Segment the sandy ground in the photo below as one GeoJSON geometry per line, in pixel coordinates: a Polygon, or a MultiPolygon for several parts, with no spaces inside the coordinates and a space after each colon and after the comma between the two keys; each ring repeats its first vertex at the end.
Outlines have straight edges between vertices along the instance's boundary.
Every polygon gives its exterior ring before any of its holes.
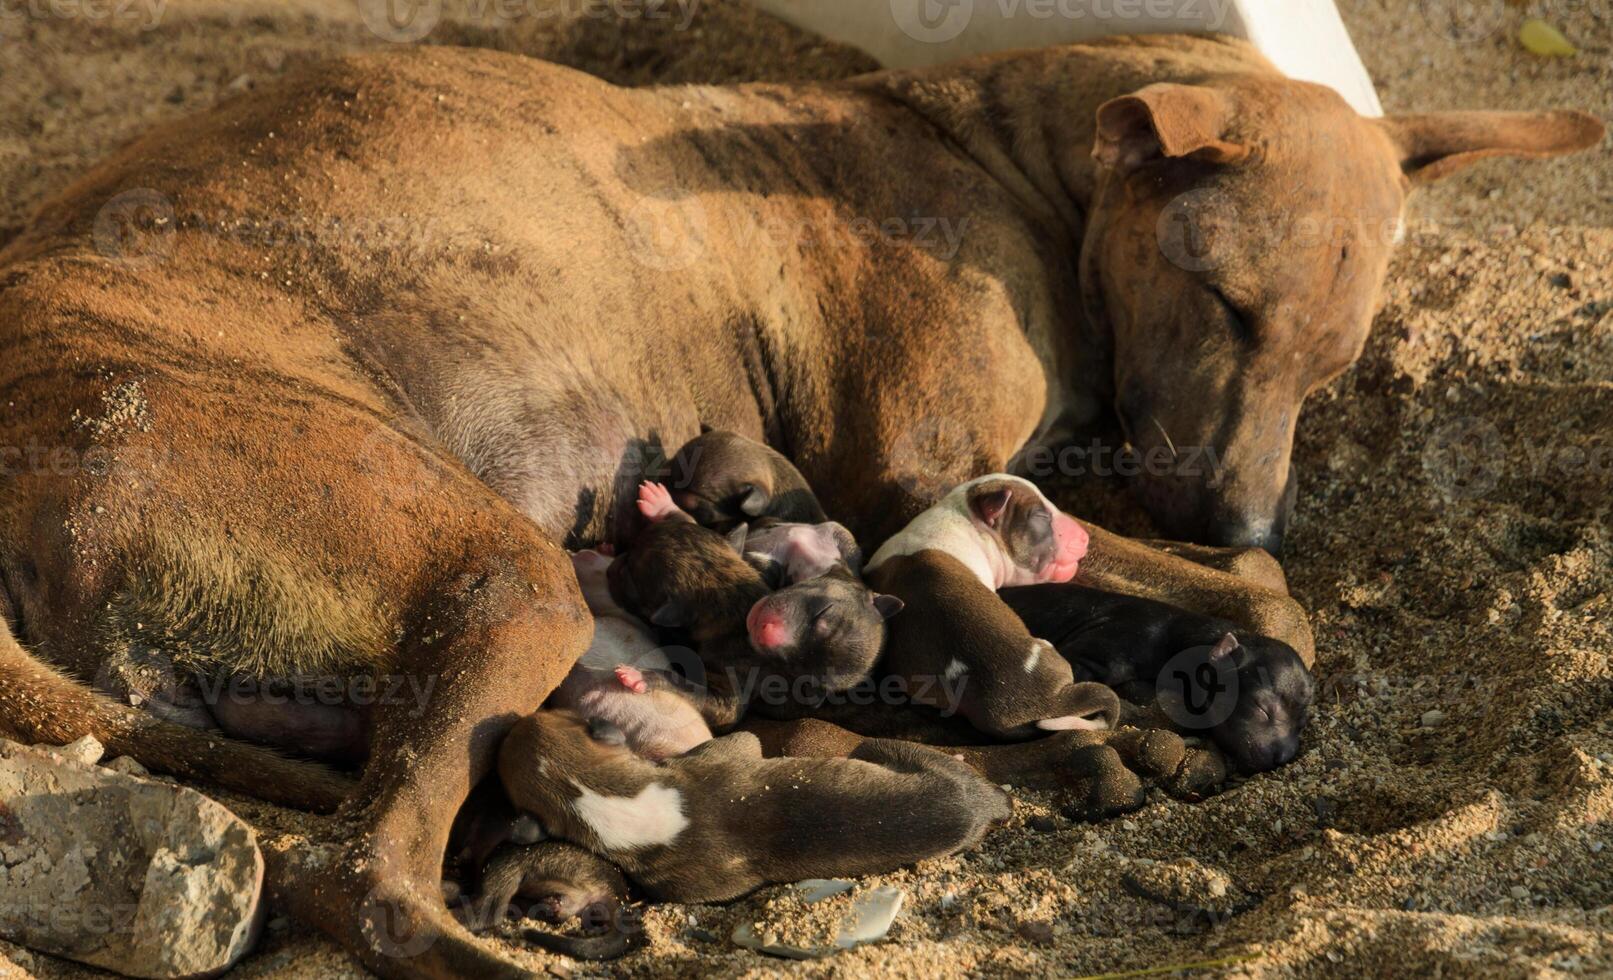
{"type": "MultiPolygon", "coordinates": [[[[1412,237],[1394,266],[1386,305],[1360,365],[1310,402],[1295,452],[1303,479],[1287,572],[1316,623],[1325,698],[1297,762],[1194,806],[1161,798],[1123,821],[1072,826],[1050,798],[1024,797],[1015,824],[973,853],[865,882],[903,887],[909,900],[887,942],[814,964],[793,964],[734,949],[725,938],[736,922],[804,929],[775,890],[726,907],[651,909],[651,949],[614,969],[630,975],[1073,975],[1214,962],[1229,975],[1609,976],[1613,967],[1613,691],[1613,163],[1608,146],[1584,157],[1545,164],[1490,162],[1418,198],[1412,237]]],[[[128,20],[90,18],[78,4],[0,21],[0,241],[49,193],[152,123],[205,106],[227,91],[261,85],[313,57],[379,42],[349,6],[170,1],[154,24],[138,2],[128,20]]],[[[1546,61],[1524,53],[1511,38],[1525,10],[1495,3],[1493,34],[1453,42],[1443,0],[1342,0],[1345,16],[1390,110],[1565,106],[1613,112],[1613,10],[1605,0],[1555,0],[1539,6],[1584,49],[1576,60],[1546,61]]],[[[838,77],[866,68],[866,61],[725,1],[709,0],[690,23],[588,14],[547,15],[538,3],[505,26],[451,7],[430,41],[486,45],[556,59],[625,83],[838,77]]],[[[357,974],[340,950],[297,927],[279,923],[235,977],[357,974]]],[[[0,943],[0,976],[74,977],[93,972],[0,943]]],[[[225,801],[266,831],[317,829],[317,821],[228,796],[225,801]]],[[[1142,530],[1113,491],[1098,487],[1075,501],[1085,515],[1142,530]]],[[[541,954],[520,954],[560,975],[605,973],[541,954]]]]}

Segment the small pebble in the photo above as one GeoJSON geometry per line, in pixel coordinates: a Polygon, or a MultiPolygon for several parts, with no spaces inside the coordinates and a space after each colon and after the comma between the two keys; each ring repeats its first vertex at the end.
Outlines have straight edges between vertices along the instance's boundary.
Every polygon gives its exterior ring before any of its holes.
{"type": "Polygon", "coordinates": [[[1031,829],[1044,833],[1056,832],[1057,826],[1057,822],[1050,817],[1045,815],[1035,815],[1027,822],[1031,829]]]}
{"type": "Polygon", "coordinates": [[[1519,885],[1515,885],[1510,888],[1510,893],[1513,898],[1521,900],[1529,898],[1530,893],[1526,887],[1519,885]]]}
{"type": "Polygon", "coordinates": [[[1440,710],[1434,709],[1423,713],[1421,717],[1421,723],[1423,727],[1430,728],[1437,727],[1443,724],[1446,719],[1446,714],[1440,710]]]}
{"type": "Polygon", "coordinates": [[[104,763],[104,768],[132,776],[144,776],[149,775],[149,771],[141,763],[129,756],[119,756],[104,763]]]}

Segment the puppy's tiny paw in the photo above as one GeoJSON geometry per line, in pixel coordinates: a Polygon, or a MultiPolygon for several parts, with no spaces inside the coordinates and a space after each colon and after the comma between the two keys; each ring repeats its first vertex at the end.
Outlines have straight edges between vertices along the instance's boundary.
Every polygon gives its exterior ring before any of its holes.
{"type": "Polygon", "coordinates": [[[632,666],[623,664],[616,667],[614,672],[619,682],[631,692],[642,694],[648,690],[648,685],[641,671],[632,666]]]}
{"type": "Polygon", "coordinates": [[[639,510],[644,517],[653,522],[658,522],[667,518],[678,510],[677,506],[673,501],[668,490],[661,484],[650,481],[646,481],[639,486],[637,504],[639,510]]]}

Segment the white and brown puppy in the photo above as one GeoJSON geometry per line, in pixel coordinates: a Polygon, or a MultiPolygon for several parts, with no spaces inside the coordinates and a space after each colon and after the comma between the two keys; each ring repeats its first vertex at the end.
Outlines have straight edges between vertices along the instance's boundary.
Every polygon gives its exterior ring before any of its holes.
{"type": "Polygon", "coordinates": [[[1012,814],[1006,795],[961,761],[936,750],[910,743],[869,739],[849,758],[764,758],[757,737],[743,732],[715,739],[685,755],[657,764],[641,758],[570,711],[540,711],[518,722],[500,747],[499,774],[510,800],[556,836],[576,843],[613,862],[654,900],[710,903],[735,898],[763,885],[819,877],[851,877],[879,873],[974,846],[990,828],[1012,814]]]}
{"type": "Polygon", "coordinates": [[[573,709],[586,718],[608,721],[621,730],[631,750],[653,761],[678,755],[710,739],[713,734],[692,700],[670,686],[646,684],[644,675],[673,675],[671,659],[648,626],[621,606],[611,594],[607,576],[615,558],[594,549],[573,554],[572,559],[585,600],[596,622],[592,643],[548,701],[552,706],[573,709]]]}
{"type": "Polygon", "coordinates": [[[913,701],[958,713],[983,732],[1002,737],[1027,737],[1042,731],[1109,728],[1119,719],[1119,698],[1101,683],[1076,683],[1070,665],[1047,642],[1035,638],[994,593],[1004,586],[1071,581],[1086,551],[1088,536],[1080,524],[1057,509],[1028,480],[1001,474],[978,478],[956,488],[882,546],[869,563],[867,577],[873,588],[901,597],[909,611],[889,624],[883,673],[903,678],[913,701]]]}

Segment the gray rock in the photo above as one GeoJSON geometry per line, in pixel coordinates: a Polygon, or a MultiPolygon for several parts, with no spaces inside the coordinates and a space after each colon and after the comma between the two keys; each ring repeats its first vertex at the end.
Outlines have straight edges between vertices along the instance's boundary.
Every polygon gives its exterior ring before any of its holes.
{"type": "Polygon", "coordinates": [[[221,973],[250,950],[262,926],[264,863],[252,829],[224,807],[193,790],[65,761],[58,753],[0,740],[0,936],[42,951],[138,977],[171,978],[221,973]]]}
{"type": "Polygon", "coordinates": [[[52,747],[40,747],[45,751],[60,758],[79,763],[83,765],[92,766],[99,762],[105,751],[103,746],[93,735],[86,735],[67,745],[52,747]]]}
{"type": "Polygon", "coordinates": [[[120,756],[104,763],[104,767],[112,771],[132,776],[146,776],[150,773],[141,763],[129,756],[120,756]]]}

